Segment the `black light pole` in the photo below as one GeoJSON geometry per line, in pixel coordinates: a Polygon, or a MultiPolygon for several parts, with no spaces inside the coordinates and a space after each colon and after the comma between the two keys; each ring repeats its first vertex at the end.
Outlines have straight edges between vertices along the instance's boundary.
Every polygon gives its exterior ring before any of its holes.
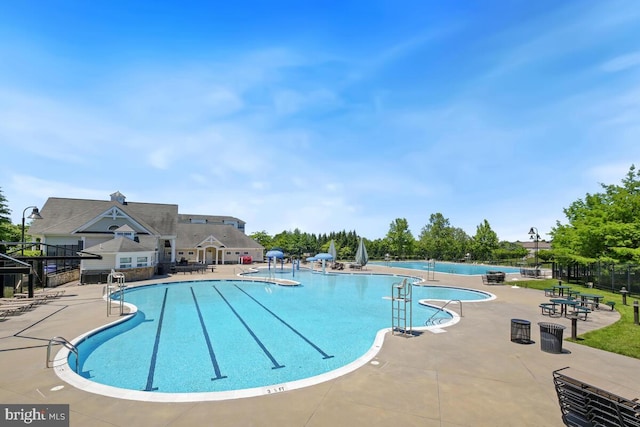
{"type": "Polygon", "coordinates": [[[25,235],[25,215],[27,210],[32,208],[32,212],[31,213],[28,217],[30,219],[42,219],[42,217],[39,212],[39,209],[35,206],[29,206],[23,210],[22,219],[22,227],[21,250],[21,255],[24,255],[25,235]]]}
{"type": "Polygon", "coordinates": [[[540,236],[536,227],[531,227],[529,232],[530,238],[534,241],[535,245],[535,270],[536,278],[538,275],[538,253],[540,236]]]}

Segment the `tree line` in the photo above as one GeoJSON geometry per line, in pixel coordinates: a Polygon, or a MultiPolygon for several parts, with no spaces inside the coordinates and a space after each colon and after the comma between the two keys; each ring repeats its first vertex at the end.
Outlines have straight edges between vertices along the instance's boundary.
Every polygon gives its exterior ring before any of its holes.
{"type": "MultiPolygon", "coordinates": [[[[452,226],[447,218],[440,213],[431,214],[428,224],[423,227],[418,237],[414,237],[405,218],[398,218],[392,221],[385,237],[371,240],[364,238],[368,254],[371,259],[432,259],[446,261],[462,261],[493,262],[509,260],[521,260],[529,252],[519,244],[504,241],[500,242],[486,219],[477,227],[475,236],[468,236],[464,230],[452,226]]],[[[342,231],[316,235],[296,229],[292,231],[284,231],[273,236],[264,231],[255,232],[249,236],[268,249],[280,248],[289,256],[305,256],[327,251],[333,239],[340,260],[353,259],[360,238],[356,231],[342,231]]]]}
{"type": "MultiPolygon", "coordinates": [[[[552,250],[539,250],[538,257],[542,262],[555,262],[561,265],[587,265],[597,262],[608,264],[640,264],[640,172],[632,165],[620,184],[601,184],[602,191],[574,201],[563,212],[566,218],[566,223],[557,222],[550,232],[552,239],[552,250]]],[[[406,218],[397,218],[390,223],[388,231],[384,238],[372,240],[365,239],[369,256],[374,259],[384,259],[387,255],[394,259],[431,259],[447,261],[502,262],[522,262],[529,252],[517,242],[500,241],[486,218],[479,224],[474,235],[470,237],[463,229],[453,226],[442,213],[430,214],[428,223],[422,227],[417,237],[412,234],[406,218]]],[[[358,241],[356,231],[317,235],[296,231],[285,231],[272,237],[263,231],[250,235],[266,248],[277,246],[292,254],[327,252],[330,240],[335,240],[340,259],[350,259],[355,253],[358,241]]],[[[532,259],[525,259],[530,264],[532,259]]]]}
{"type": "MultiPolygon", "coordinates": [[[[549,233],[552,237],[552,249],[548,251],[540,250],[537,257],[543,261],[554,261],[562,265],[578,264],[583,265],[599,262],[614,264],[640,264],[640,172],[632,165],[620,185],[601,184],[602,191],[574,201],[563,210],[567,223],[558,221],[549,233]]],[[[463,229],[453,226],[442,213],[433,213],[416,237],[412,234],[406,218],[397,218],[392,221],[385,237],[371,240],[364,238],[369,257],[373,259],[384,259],[388,256],[394,259],[432,259],[446,261],[501,262],[510,261],[522,261],[529,252],[517,242],[500,241],[486,219],[479,224],[474,235],[470,237],[463,229]]],[[[285,231],[272,236],[263,230],[249,235],[268,250],[278,246],[290,256],[314,255],[320,252],[327,252],[331,239],[335,242],[339,260],[349,260],[354,258],[360,236],[355,230],[315,235],[297,230],[285,231]]],[[[21,241],[21,226],[11,224],[9,204],[0,189],[0,241],[21,241]]]]}

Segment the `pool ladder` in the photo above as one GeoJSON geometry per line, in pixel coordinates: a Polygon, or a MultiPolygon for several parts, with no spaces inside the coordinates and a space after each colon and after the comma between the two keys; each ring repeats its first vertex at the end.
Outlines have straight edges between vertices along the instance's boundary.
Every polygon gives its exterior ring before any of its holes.
{"type": "Polygon", "coordinates": [[[60,336],[57,336],[51,339],[50,338],[47,348],[46,365],[47,369],[53,366],[49,364],[52,362],[51,357],[51,349],[54,344],[62,345],[75,354],[76,358],[75,365],[75,372],[78,373],[79,361],[79,355],[77,347],[65,338],[60,336]]]}
{"type": "Polygon", "coordinates": [[[425,322],[425,326],[429,326],[430,321],[440,312],[443,311],[446,306],[453,302],[457,302],[459,303],[460,311],[460,316],[462,316],[462,301],[458,299],[454,299],[446,302],[442,307],[438,307],[437,311],[428,319],[425,322]]]}
{"type": "Polygon", "coordinates": [[[408,281],[405,277],[402,282],[398,282],[393,284],[391,289],[392,293],[391,302],[392,300],[392,334],[395,335],[396,331],[404,335],[409,336],[413,336],[412,323],[412,283],[408,283],[408,281]]]}

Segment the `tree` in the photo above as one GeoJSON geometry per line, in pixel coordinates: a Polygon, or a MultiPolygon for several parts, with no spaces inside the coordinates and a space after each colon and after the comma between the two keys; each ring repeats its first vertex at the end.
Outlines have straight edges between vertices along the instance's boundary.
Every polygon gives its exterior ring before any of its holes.
{"type": "Polygon", "coordinates": [[[0,241],[19,241],[20,237],[20,233],[16,226],[11,223],[11,219],[10,217],[11,211],[8,206],[8,202],[0,187],[0,241]]]}
{"type": "Polygon", "coordinates": [[[519,243],[509,242],[505,241],[501,241],[498,248],[493,251],[493,255],[494,259],[499,260],[510,260],[514,261],[521,260],[528,255],[528,250],[519,243]]]}
{"type": "Polygon", "coordinates": [[[11,211],[8,206],[8,202],[2,191],[1,186],[0,189],[0,224],[6,223],[11,224],[11,219],[10,217],[11,211]]]}
{"type": "Polygon", "coordinates": [[[272,238],[267,232],[263,230],[264,231],[255,232],[248,236],[257,242],[262,246],[268,249],[271,247],[272,243],[272,238]]]}
{"type": "Polygon", "coordinates": [[[430,214],[429,223],[423,227],[419,236],[420,245],[425,257],[431,259],[444,260],[445,246],[450,227],[449,220],[440,213],[430,214]]]}
{"type": "Polygon", "coordinates": [[[499,242],[497,234],[492,230],[489,222],[485,219],[482,224],[478,225],[476,230],[476,234],[473,236],[471,248],[472,252],[472,258],[476,260],[491,260],[493,253],[499,246],[499,242]]]}
{"type": "Polygon", "coordinates": [[[419,238],[419,250],[422,256],[432,259],[457,261],[461,259],[465,258],[465,254],[469,251],[470,239],[468,235],[462,229],[450,226],[449,219],[445,218],[442,213],[430,214],[429,223],[422,228],[419,238]]]}
{"type": "Polygon", "coordinates": [[[390,225],[390,227],[386,237],[389,243],[389,247],[392,253],[403,260],[407,255],[412,255],[415,242],[415,240],[409,229],[407,220],[404,218],[396,218],[390,225]]]}
{"type": "Polygon", "coordinates": [[[632,164],[621,185],[601,185],[603,192],[594,194],[587,193],[584,199],[577,200],[563,211],[569,224],[557,223],[550,233],[553,238],[554,254],[577,262],[586,263],[598,260],[614,262],[627,262],[640,263],[640,173],[632,164]]]}

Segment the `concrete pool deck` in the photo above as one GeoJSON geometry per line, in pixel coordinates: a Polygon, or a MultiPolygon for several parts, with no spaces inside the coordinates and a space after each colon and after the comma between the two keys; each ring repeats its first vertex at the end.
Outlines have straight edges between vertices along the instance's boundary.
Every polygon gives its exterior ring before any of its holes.
{"type": "MultiPolygon", "coordinates": [[[[102,297],[103,285],[66,285],[64,296],[27,312],[0,320],[0,401],[4,404],[70,404],[70,426],[188,426],[201,425],[230,426],[430,426],[563,426],[551,372],[568,366],[637,391],[640,398],[640,361],[564,341],[564,354],[552,354],[541,351],[537,322],[551,322],[565,325],[564,337],[570,336],[570,319],[542,316],[538,304],[548,300],[542,291],[509,286],[484,286],[480,277],[457,276],[435,273],[435,278],[426,284],[454,285],[487,291],[496,295],[498,299],[488,302],[464,302],[461,322],[440,333],[426,332],[414,337],[386,334],[382,349],[370,363],[342,377],[311,387],[263,396],[224,401],[177,403],[142,402],[101,396],[77,389],[61,381],[51,368],[45,368],[47,343],[56,335],[71,340],[87,331],[118,319],[115,315],[107,317],[106,304],[102,297]],[[531,337],[535,344],[517,344],[510,341],[510,318],[521,318],[531,321],[531,337]]],[[[219,266],[214,273],[178,274],[152,282],[234,278],[240,268],[232,266],[219,266]]],[[[587,321],[578,321],[578,334],[618,321],[618,313],[607,308],[589,314],[587,321]]],[[[386,272],[416,275],[415,271],[381,266],[368,266],[363,273],[386,272]]]]}

